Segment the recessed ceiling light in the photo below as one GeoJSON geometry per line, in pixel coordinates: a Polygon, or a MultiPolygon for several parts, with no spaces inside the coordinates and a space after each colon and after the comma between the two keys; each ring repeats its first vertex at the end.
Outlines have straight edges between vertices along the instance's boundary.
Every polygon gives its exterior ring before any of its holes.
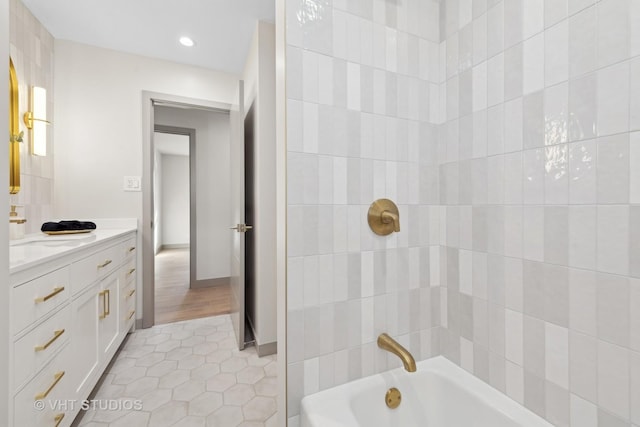
{"type": "Polygon", "coordinates": [[[184,37],[180,37],[179,42],[184,46],[189,47],[193,47],[195,44],[195,42],[190,38],[186,36],[182,36],[184,37]]]}

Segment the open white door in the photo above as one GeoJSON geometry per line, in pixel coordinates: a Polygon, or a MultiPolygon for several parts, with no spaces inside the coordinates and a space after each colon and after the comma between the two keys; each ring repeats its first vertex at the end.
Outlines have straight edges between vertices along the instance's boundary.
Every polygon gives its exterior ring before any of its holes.
{"type": "Polygon", "coordinates": [[[238,344],[239,350],[244,349],[245,343],[245,235],[247,228],[245,221],[245,200],[244,169],[244,83],[241,79],[238,85],[237,98],[230,110],[230,129],[231,147],[230,151],[231,177],[231,215],[232,223],[230,231],[233,235],[231,239],[231,264],[230,268],[231,290],[231,317],[238,344]]]}

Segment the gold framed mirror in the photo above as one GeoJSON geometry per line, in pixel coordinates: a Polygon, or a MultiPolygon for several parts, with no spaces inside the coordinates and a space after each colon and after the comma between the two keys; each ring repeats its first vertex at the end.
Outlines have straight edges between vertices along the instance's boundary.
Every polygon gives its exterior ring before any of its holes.
{"type": "Polygon", "coordinates": [[[9,83],[10,87],[9,98],[9,128],[10,132],[9,151],[9,158],[10,162],[9,173],[9,194],[17,194],[20,189],[20,144],[23,139],[23,132],[20,132],[19,123],[19,95],[17,75],[11,58],[10,57],[9,70],[9,83]]]}

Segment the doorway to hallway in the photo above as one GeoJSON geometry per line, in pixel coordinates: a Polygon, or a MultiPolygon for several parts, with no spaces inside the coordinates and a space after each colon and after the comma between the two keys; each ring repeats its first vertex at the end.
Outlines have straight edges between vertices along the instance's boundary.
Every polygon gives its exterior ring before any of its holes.
{"type": "Polygon", "coordinates": [[[225,124],[224,115],[183,107],[155,106],[155,114],[153,154],[153,214],[154,282],[154,300],[156,323],[160,324],[230,313],[230,281],[228,271],[228,257],[229,245],[224,243],[223,236],[229,234],[226,226],[224,195],[230,191],[220,186],[212,189],[210,180],[216,177],[206,170],[215,169],[224,158],[225,124]],[[210,198],[218,202],[222,206],[210,206],[210,198]],[[220,132],[209,128],[219,126],[220,132]]]}
{"type": "Polygon", "coordinates": [[[197,288],[189,288],[189,248],[170,248],[162,250],[155,255],[155,302],[156,324],[160,324],[230,313],[230,293],[229,284],[221,284],[215,287],[197,288]]]}

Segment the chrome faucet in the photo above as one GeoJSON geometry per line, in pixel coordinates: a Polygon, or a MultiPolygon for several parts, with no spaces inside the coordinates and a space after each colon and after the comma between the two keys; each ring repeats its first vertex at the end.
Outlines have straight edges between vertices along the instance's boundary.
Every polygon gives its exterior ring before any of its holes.
{"type": "Polygon", "coordinates": [[[409,351],[392,338],[386,333],[382,333],[377,339],[377,343],[378,347],[382,349],[390,352],[394,354],[399,357],[402,361],[405,370],[409,372],[416,372],[416,364],[414,358],[409,351]]]}

